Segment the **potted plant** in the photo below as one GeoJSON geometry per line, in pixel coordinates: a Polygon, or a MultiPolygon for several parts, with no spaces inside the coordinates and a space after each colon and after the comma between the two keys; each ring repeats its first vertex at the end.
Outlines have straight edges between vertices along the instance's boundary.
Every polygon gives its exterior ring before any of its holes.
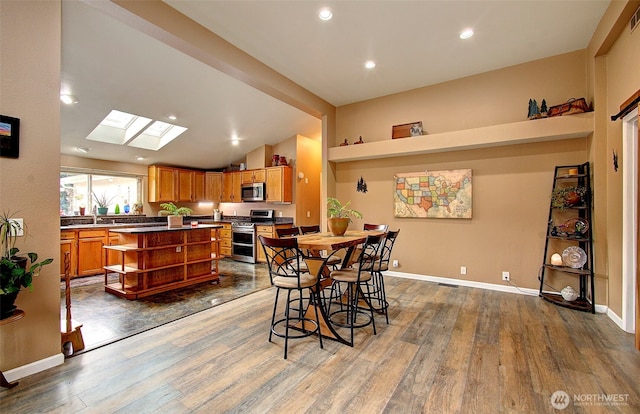
{"type": "Polygon", "coordinates": [[[38,262],[38,255],[33,252],[26,253],[26,257],[22,255],[18,255],[19,251],[15,244],[18,233],[24,229],[21,223],[13,219],[11,214],[3,211],[0,217],[0,240],[2,244],[2,255],[0,258],[0,319],[4,319],[11,316],[15,308],[14,304],[19,292],[23,288],[27,288],[32,289],[33,278],[38,275],[42,267],[53,262],[51,258],[38,262]],[[30,266],[26,268],[29,260],[30,266]]]}
{"type": "Polygon", "coordinates": [[[183,216],[191,214],[193,210],[187,207],[177,207],[173,202],[159,204],[160,206],[168,215],[168,228],[181,228],[183,225],[183,216]]]}
{"type": "Polygon", "coordinates": [[[106,215],[108,211],[108,208],[111,203],[116,197],[116,196],[111,197],[107,197],[106,193],[97,194],[93,191],[93,197],[96,202],[97,206],[97,210],[98,214],[102,215],[106,215]]]}
{"type": "Polygon", "coordinates": [[[327,200],[327,205],[328,227],[333,236],[342,236],[346,231],[350,222],[352,222],[352,218],[363,218],[362,214],[358,211],[350,208],[350,201],[343,204],[335,198],[329,197],[327,200]]]}

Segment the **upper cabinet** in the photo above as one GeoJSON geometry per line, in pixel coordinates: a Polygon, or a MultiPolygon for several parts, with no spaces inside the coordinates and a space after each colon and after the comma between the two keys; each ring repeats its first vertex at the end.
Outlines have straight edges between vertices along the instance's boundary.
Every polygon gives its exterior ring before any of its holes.
{"type": "Polygon", "coordinates": [[[171,167],[149,166],[148,171],[149,182],[148,195],[148,202],[162,202],[177,201],[178,195],[178,179],[176,169],[171,167]]]}
{"type": "Polygon", "coordinates": [[[223,173],[219,172],[205,172],[205,193],[204,200],[212,202],[218,202],[222,201],[223,175],[223,173]]]}
{"type": "Polygon", "coordinates": [[[270,167],[266,168],[266,202],[291,203],[292,201],[292,168],[288,166],[279,166],[277,167],[270,167]]]}
{"type": "Polygon", "coordinates": [[[224,173],[223,177],[223,193],[222,202],[241,202],[241,172],[233,172],[229,173],[224,173]]]}
{"type": "Polygon", "coordinates": [[[149,202],[195,202],[204,201],[205,197],[205,173],[201,171],[197,171],[163,166],[149,166],[148,170],[149,180],[149,187],[148,194],[149,202]]]}
{"type": "Polygon", "coordinates": [[[265,169],[254,169],[250,170],[246,170],[241,172],[242,184],[261,183],[266,182],[266,173],[265,169]]]}

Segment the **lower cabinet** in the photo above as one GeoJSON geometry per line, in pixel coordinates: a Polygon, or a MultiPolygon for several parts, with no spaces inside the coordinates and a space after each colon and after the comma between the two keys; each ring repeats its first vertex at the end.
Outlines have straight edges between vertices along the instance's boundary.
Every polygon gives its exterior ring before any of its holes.
{"type": "Polygon", "coordinates": [[[221,258],[227,257],[231,257],[232,251],[232,244],[231,227],[231,223],[221,223],[222,227],[219,231],[220,237],[219,250],[221,258]]]}
{"type": "MultiPolygon", "coordinates": [[[[262,235],[262,236],[274,238],[277,237],[276,229],[281,228],[289,228],[293,226],[290,224],[279,224],[275,225],[256,225],[256,237],[262,235]]],[[[257,262],[262,263],[266,263],[266,259],[262,245],[258,238],[256,242],[257,256],[257,262]]]]}
{"type": "Polygon", "coordinates": [[[103,273],[103,247],[105,243],[105,230],[80,230],[78,236],[78,253],[77,276],[85,276],[99,274],[103,273]]]}
{"type": "Polygon", "coordinates": [[[65,257],[68,252],[69,255],[69,273],[72,277],[77,275],[77,233],[73,231],[61,231],[60,242],[60,276],[63,280],[65,276],[65,257]]]}

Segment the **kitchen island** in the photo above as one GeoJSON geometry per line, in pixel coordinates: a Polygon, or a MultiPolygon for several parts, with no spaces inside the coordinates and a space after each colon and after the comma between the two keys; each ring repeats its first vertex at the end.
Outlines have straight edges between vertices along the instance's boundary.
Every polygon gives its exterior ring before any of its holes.
{"type": "Polygon", "coordinates": [[[220,225],[201,224],[196,226],[185,226],[178,228],[163,226],[116,228],[109,229],[109,235],[118,235],[118,243],[104,246],[106,263],[110,252],[115,253],[119,256],[117,263],[104,266],[105,276],[105,291],[124,298],[132,300],[200,283],[214,281],[219,282],[218,266],[219,254],[219,233],[220,225]],[[117,273],[119,277],[117,282],[109,283],[108,273],[117,273]]]}

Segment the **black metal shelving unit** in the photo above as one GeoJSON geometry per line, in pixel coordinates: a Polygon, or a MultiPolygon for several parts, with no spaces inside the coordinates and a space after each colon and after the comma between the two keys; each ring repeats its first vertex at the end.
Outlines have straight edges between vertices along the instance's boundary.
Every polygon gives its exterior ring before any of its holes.
{"type": "Polygon", "coordinates": [[[540,282],[539,296],[548,301],[557,305],[577,310],[595,313],[595,288],[593,268],[592,215],[592,195],[589,162],[577,165],[556,166],[555,171],[549,213],[543,262],[539,278],[540,282]],[[576,277],[578,284],[578,298],[573,301],[566,301],[560,293],[545,291],[545,280],[553,279],[559,273],[576,277]],[[586,254],[586,261],[582,266],[576,267],[577,263],[565,262],[559,265],[551,263],[551,256],[555,253],[563,254],[571,246],[576,246],[586,254]],[[579,194],[579,198],[574,194],[563,199],[565,193],[574,193],[579,194]]]}

